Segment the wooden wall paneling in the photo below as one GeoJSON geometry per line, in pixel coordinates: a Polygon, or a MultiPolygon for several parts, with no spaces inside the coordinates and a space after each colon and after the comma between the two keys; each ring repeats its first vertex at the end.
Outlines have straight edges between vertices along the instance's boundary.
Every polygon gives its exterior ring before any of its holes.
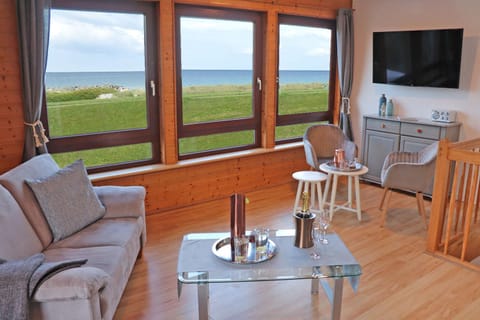
{"type": "MultiPolygon", "coordinates": [[[[7,159],[11,157],[16,160],[20,161],[22,156],[24,136],[24,128],[23,121],[16,121],[16,119],[23,119],[22,101],[17,94],[12,93],[10,90],[2,90],[0,96],[0,127],[3,133],[0,139],[0,145],[1,147],[0,156],[2,160],[10,163],[5,169],[6,169],[16,166],[17,161],[8,161],[7,159]]],[[[0,73],[0,82],[5,81],[10,81],[7,75],[4,80],[4,75],[0,73]]]]}
{"type": "Polygon", "coordinates": [[[262,116],[262,146],[266,148],[271,148],[275,146],[275,133],[276,123],[277,101],[277,83],[276,78],[278,66],[278,56],[277,52],[278,44],[278,14],[274,11],[269,11],[266,16],[266,31],[264,35],[265,50],[266,54],[264,58],[264,84],[262,116]]]}
{"type": "MultiPolygon", "coordinates": [[[[15,95],[19,94],[21,95],[20,77],[16,76],[18,75],[13,75],[4,74],[0,75],[0,90],[14,93],[15,95]]],[[[22,108],[22,105],[20,105],[20,108],[22,108]]]]}
{"type": "Polygon", "coordinates": [[[290,6],[310,8],[314,8],[318,10],[324,9],[339,8],[352,8],[352,0],[292,0],[273,0],[269,1],[274,5],[283,6],[290,6]]]}
{"type": "MultiPolygon", "coordinates": [[[[0,19],[9,18],[15,18],[16,16],[16,9],[15,5],[16,1],[14,0],[2,0],[4,1],[0,1],[0,19]]],[[[10,19],[5,20],[10,22],[3,22],[0,24],[7,24],[12,25],[12,23],[10,19]]],[[[16,23],[16,19],[13,19],[15,22],[16,23]]]]}
{"type": "Polygon", "coordinates": [[[263,153],[256,155],[229,159],[192,165],[181,166],[145,174],[120,178],[104,179],[100,181],[94,181],[94,185],[142,185],[146,187],[147,191],[146,208],[147,214],[153,214],[177,208],[219,199],[227,197],[236,192],[246,193],[269,186],[273,186],[292,181],[291,172],[308,169],[304,156],[303,145],[295,148],[272,152],[263,153]]]}
{"type": "Polygon", "coordinates": [[[242,9],[260,11],[267,11],[271,6],[270,4],[263,1],[239,0],[173,0],[178,4],[196,5],[201,6],[221,7],[235,9],[242,9]]]}
{"type": "Polygon", "coordinates": [[[21,162],[22,157],[24,137],[23,116],[23,111],[20,68],[15,0],[5,0],[0,2],[0,104],[0,173],[12,168],[21,162]]]}
{"type": "MultiPolygon", "coordinates": [[[[19,64],[18,56],[13,56],[11,47],[6,46],[7,39],[3,37],[0,32],[0,77],[2,81],[5,81],[8,76],[9,80],[17,84],[17,88],[20,89],[21,84],[20,80],[21,76],[19,72],[19,67],[18,62],[19,64]]],[[[22,102],[19,95],[17,101],[22,102]]],[[[12,38],[12,43],[17,39],[12,38]]]]}
{"type": "MultiPolygon", "coordinates": [[[[2,116],[0,119],[0,127],[3,128],[8,128],[9,133],[10,132],[19,131],[23,131],[23,124],[15,123],[17,122],[12,122],[9,118],[5,117],[2,116]]],[[[9,139],[14,138],[14,136],[10,136],[9,139]]],[[[13,112],[9,114],[12,115],[16,114],[13,112]]]]}
{"type": "MultiPolygon", "coordinates": [[[[17,44],[18,39],[17,32],[16,15],[12,16],[14,17],[9,17],[16,23],[7,23],[3,24],[3,28],[1,34],[2,40],[2,44],[1,46],[10,50],[11,50],[15,47],[17,47],[17,51],[18,53],[18,42],[17,44]]],[[[13,61],[18,61],[18,56],[13,56],[16,52],[9,52],[9,53],[8,57],[13,61]]]]}
{"type": "Polygon", "coordinates": [[[215,6],[258,11],[266,11],[273,10],[285,14],[299,15],[312,17],[325,18],[335,18],[337,9],[342,8],[352,8],[352,0],[269,0],[175,0],[175,3],[189,4],[196,5],[215,6]]]}
{"type": "Polygon", "coordinates": [[[159,2],[159,33],[158,40],[159,46],[160,84],[161,91],[160,94],[160,137],[162,160],[163,164],[172,164],[178,162],[177,130],[176,107],[176,75],[175,42],[175,23],[174,0],[163,0],[159,2]]]}
{"type": "MultiPolygon", "coordinates": [[[[3,102],[3,99],[0,95],[0,123],[4,123],[1,126],[5,125],[9,127],[13,126],[13,121],[9,119],[23,116],[23,112],[17,108],[15,107],[14,103],[7,102],[3,102]]],[[[23,129],[23,124],[19,123],[16,123],[16,126],[23,129]]]]}
{"type": "MultiPolygon", "coordinates": [[[[13,122],[12,119],[19,118],[23,117],[23,109],[20,107],[22,103],[21,97],[17,94],[13,94],[10,92],[4,91],[0,91],[0,119],[7,119],[13,122]]],[[[0,70],[0,82],[3,76],[0,70]]],[[[19,123],[19,126],[23,126],[23,123],[19,123]]],[[[5,81],[9,81],[6,79],[9,77],[6,77],[5,81]]]]}

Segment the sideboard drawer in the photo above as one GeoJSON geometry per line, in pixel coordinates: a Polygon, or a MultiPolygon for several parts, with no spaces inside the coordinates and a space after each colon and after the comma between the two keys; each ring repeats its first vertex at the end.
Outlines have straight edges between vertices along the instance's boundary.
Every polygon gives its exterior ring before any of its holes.
{"type": "Polygon", "coordinates": [[[368,118],[366,122],[366,129],[369,130],[373,130],[392,133],[396,133],[396,134],[400,133],[400,122],[377,119],[368,118]]]}
{"type": "Polygon", "coordinates": [[[421,124],[407,123],[402,123],[401,126],[401,134],[416,137],[436,140],[440,139],[441,129],[440,127],[425,125],[421,124]]]}

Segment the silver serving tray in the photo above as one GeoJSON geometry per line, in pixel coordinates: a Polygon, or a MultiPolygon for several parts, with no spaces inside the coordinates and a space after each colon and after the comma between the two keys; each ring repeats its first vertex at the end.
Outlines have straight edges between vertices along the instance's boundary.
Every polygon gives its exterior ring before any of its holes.
{"type": "Polygon", "coordinates": [[[253,264],[263,262],[269,260],[275,256],[277,252],[277,247],[275,243],[269,238],[266,252],[257,254],[255,246],[249,244],[249,247],[246,261],[232,261],[231,247],[231,243],[230,237],[220,239],[215,242],[212,247],[213,254],[222,260],[235,264],[253,264]]]}
{"type": "Polygon", "coordinates": [[[337,171],[348,172],[357,171],[361,169],[362,169],[363,165],[360,163],[355,163],[355,166],[349,166],[342,168],[335,166],[334,162],[333,161],[329,161],[325,163],[329,168],[330,169],[337,171]]]}

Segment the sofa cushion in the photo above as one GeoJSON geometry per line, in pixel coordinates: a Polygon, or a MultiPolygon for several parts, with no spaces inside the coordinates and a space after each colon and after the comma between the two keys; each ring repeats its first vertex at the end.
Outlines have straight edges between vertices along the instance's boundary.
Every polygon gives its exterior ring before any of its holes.
{"type": "Polygon", "coordinates": [[[0,187],[0,225],[2,229],[0,233],[0,259],[11,260],[17,260],[26,258],[34,254],[39,253],[43,250],[43,245],[23,213],[23,211],[8,190],[1,186],[0,187]]]}
{"type": "Polygon", "coordinates": [[[27,179],[26,182],[33,191],[52,232],[54,242],[65,238],[80,230],[99,219],[105,214],[105,208],[99,200],[88,177],[82,160],[77,160],[72,164],[58,171],[54,174],[48,177],[33,180],[27,179]]]}
{"type": "Polygon", "coordinates": [[[94,186],[94,190],[102,203],[106,208],[106,212],[103,219],[114,218],[139,217],[143,220],[142,243],[143,247],[147,239],[146,235],[145,204],[146,189],[142,186],[112,186],[94,186]]]}
{"type": "Polygon", "coordinates": [[[111,279],[109,275],[104,271],[98,268],[85,266],[66,269],[59,272],[55,273],[44,280],[34,293],[33,297],[35,301],[63,300],[68,299],[89,299],[103,289],[111,279]]]}
{"type": "Polygon", "coordinates": [[[13,196],[19,204],[28,220],[41,240],[43,247],[48,246],[52,241],[52,235],[47,222],[31,190],[25,183],[25,179],[34,179],[46,177],[58,171],[58,166],[50,154],[42,154],[31,159],[8,171],[0,176],[0,182],[13,196]]]}
{"type": "Polygon", "coordinates": [[[127,218],[101,219],[95,223],[90,225],[65,239],[51,244],[47,249],[48,250],[56,248],[77,248],[99,246],[125,246],[132,241],[139,241],[143,228],[143,220],[140,216],[139,218],[127,218]]]}
{"type": "MultiPolygon", "coordinates": [[[[112,319],[135,263],[140,247],[140,242],[136,239],[138,241],[131,241],[125,246],[97,246],[81,248],[62,248],[48,249],[44,251],[47,262],[53,262],[73,259],[84,258],[88,260],[85,266],[98,268],[104,271],[111,277],[105,287],[100,293],[100,302],[102,315],[102,319],[112,319]]],[[[41,293],[41,286],[38,293],[41,293]]]]}

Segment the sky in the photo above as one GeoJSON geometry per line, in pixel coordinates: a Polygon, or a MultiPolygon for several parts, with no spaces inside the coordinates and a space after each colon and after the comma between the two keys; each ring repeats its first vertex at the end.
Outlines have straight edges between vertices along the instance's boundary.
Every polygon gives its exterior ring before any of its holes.
{"type": "MultiPolygon", "coordinates": [[[[138,14],[104,13],[61,10],[52,10],[51,16],[50,39],[47,72],[130,71],[144,71],[144,55],[143,16],[138,14]]],[[[181,25],[182,69],[251,69],[252,63],[251,57],[253,49],[252,38],[253,25],[248,22],[218,20],[214,21],[194,18],[182,18],[181,25]]],[[[329,53],[330,35],[328,31],[303,27],[282,25],[280,29],[280,70],[329,70],[329,53]]]]}

